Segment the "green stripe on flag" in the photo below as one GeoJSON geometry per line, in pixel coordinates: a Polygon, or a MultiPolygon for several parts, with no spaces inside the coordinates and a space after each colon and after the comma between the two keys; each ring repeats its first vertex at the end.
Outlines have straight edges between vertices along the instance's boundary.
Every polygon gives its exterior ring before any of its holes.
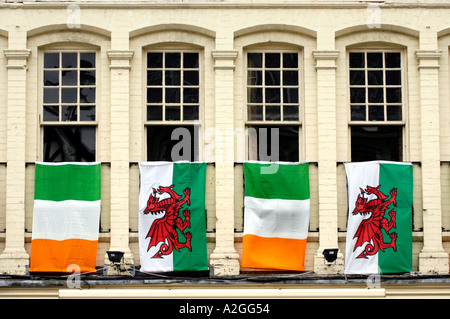
{"type": "Polygon", "coordinates": [[[245,196],[269,199],[287,199],[302,200],[310,198],[309,185],[309,167],[307,163],[303,163],[298,165],[294,164],[275,164],[244,163],[244,173],[246,177],[245,188],[245,196]]]}
{"type": "Polygon", "coordinates": [[[101,167],[99,163],[93,164],[41,164],[37,163],[35,167],[35,200],[48,200],[55,201],[74,200],[95,201],[100,200],[101,190],[100,184],[101,180],[100,175],[101,167]]]}
{"type": "MultiPolygon", "coordinates": [[[[208,270],[206,235],[205,197],[206,163],[175,163],[173,166],[173,177],[174,191],[178,194],[184,196],[184,191],[188,186],[191,190],[190,199],[190,207],[185,203],[179,213],[179,217],[184,220],[183,212],[186,208],[190,210],[190,219],[191,227],[186,229],[183,234],[190,232],[192,236],[191,242],[192,252],[185,248],[179,250],[181,251],[173,250],[173,271],[201,271],[208,270]]],[[[177,229],[180,244],[186,242],[185,236],[177,229]]]]}
{"type": "MultiPolygon", "coordinates": [[[[392,206],[396,213],[396,228],[391,228],[390,233],[396,232],[398,234],[396,243],[397,249],[396,253],[391,247],[383,251],[379,250],[378,263],[382,273],[399,273],[412,271],[412,218],[413,184],[412,165],[392,164],[381,163],[379,177],[381,187],[380,191],[385,194],[390,196],[390,192],[393,188],[397,188],[397,204],[394,208],[392,204],[386,212],[385,217],[390,221],[389,212],[392,206]]],[[[383,229],[384,242],[391,242],[391,239],[383,229]]]]}

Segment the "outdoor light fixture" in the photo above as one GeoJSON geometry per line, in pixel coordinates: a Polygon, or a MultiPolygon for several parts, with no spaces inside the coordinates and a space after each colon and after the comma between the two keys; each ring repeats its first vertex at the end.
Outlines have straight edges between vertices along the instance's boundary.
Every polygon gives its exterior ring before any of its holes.
{"type": "Polygon", "coordinates": [[[334,262],[337,258],[338,249],[324,249],[323,254],[324,255],[327,262],[334,262]]]}
{"type": "Polygon", "coordinates": [[[118,251],[107,251],[109,261],[113,263],[116,263],[121,262],[122,258],[123,258],[124,252],[118,251]]]}

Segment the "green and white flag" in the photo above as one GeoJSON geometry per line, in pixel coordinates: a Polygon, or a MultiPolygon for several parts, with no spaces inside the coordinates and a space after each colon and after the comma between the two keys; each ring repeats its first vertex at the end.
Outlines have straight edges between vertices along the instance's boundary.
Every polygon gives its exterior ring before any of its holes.
{"type": "Polygon", "coordinates": [[[139,242],[141,271],[148,272],[193,271],[203,271],[208,269],[206,237],[205,202],[206,168],[206,163],[192,162],[146,162],[140,164],[139,228],[139,242]]]}
{"type": "Polygon", "coordinates": [[[413,183],[412,164],[382,161],[371,161],[373,162],[349,163],[345,164],[348,188],[348,208],[349,206],[346,247],[345,274],[351,274],[403,273],[412,271],[412,217],[413,183]]]}

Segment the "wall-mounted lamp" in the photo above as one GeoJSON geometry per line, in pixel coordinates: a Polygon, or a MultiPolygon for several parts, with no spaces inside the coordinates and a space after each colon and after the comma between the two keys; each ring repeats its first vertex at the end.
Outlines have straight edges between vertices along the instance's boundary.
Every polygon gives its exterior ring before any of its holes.
{"type": "Polygon", "coordinates": [[[327,262],[334,262],[337,258],[338,249],[324,249],[323,254],[327,262]]]}
{"type": "Polygon", "coordinates": [[[123,258],[124,252],[118,251],[107,251],[109,261],[113,263],[120,263],[123,258]]]}

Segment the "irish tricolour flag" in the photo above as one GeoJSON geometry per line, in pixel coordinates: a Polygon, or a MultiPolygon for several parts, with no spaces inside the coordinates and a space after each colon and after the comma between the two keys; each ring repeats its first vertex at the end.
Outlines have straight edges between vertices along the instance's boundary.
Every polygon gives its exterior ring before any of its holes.
{"type": "Polygon", "coordinates": [[[208,270],[206,238],[205,201],[206,163],[192,162],[146,162],[140,164],[139,228],[139,242],[141,271],[148,272],[195,271],[208,270]]]}
{"type": "Polygon", "coordinates": [[[100,198],[101,190],[101,168],[99,163],[36,163],[35,170],[35,186],[33,224],[30,263],[30,272],[70,272],[77,268],[82,272],[95,271],[97,251],[101,202],[100,198]]]}
{"type": "Polygon", "coordinates": [[[310,212],[309,170],[307,163],[277,163],[245,162],[244,167],[245,188],[244,207],[244,229],[243,244],[242,267],[251,268],[279,269],[304,271],[304,264],[310,212]]]}
{"type": "Polygon", "coordinates": [[[408,163],[373,161],[374,162],[351,163],[345,164],[348,188],[348,205],[349,209],[346,246],[345,273],[350,274],[378,274],[411,272],[412,268],[412,210],[413,184],[412,165],[408,163]]]}

